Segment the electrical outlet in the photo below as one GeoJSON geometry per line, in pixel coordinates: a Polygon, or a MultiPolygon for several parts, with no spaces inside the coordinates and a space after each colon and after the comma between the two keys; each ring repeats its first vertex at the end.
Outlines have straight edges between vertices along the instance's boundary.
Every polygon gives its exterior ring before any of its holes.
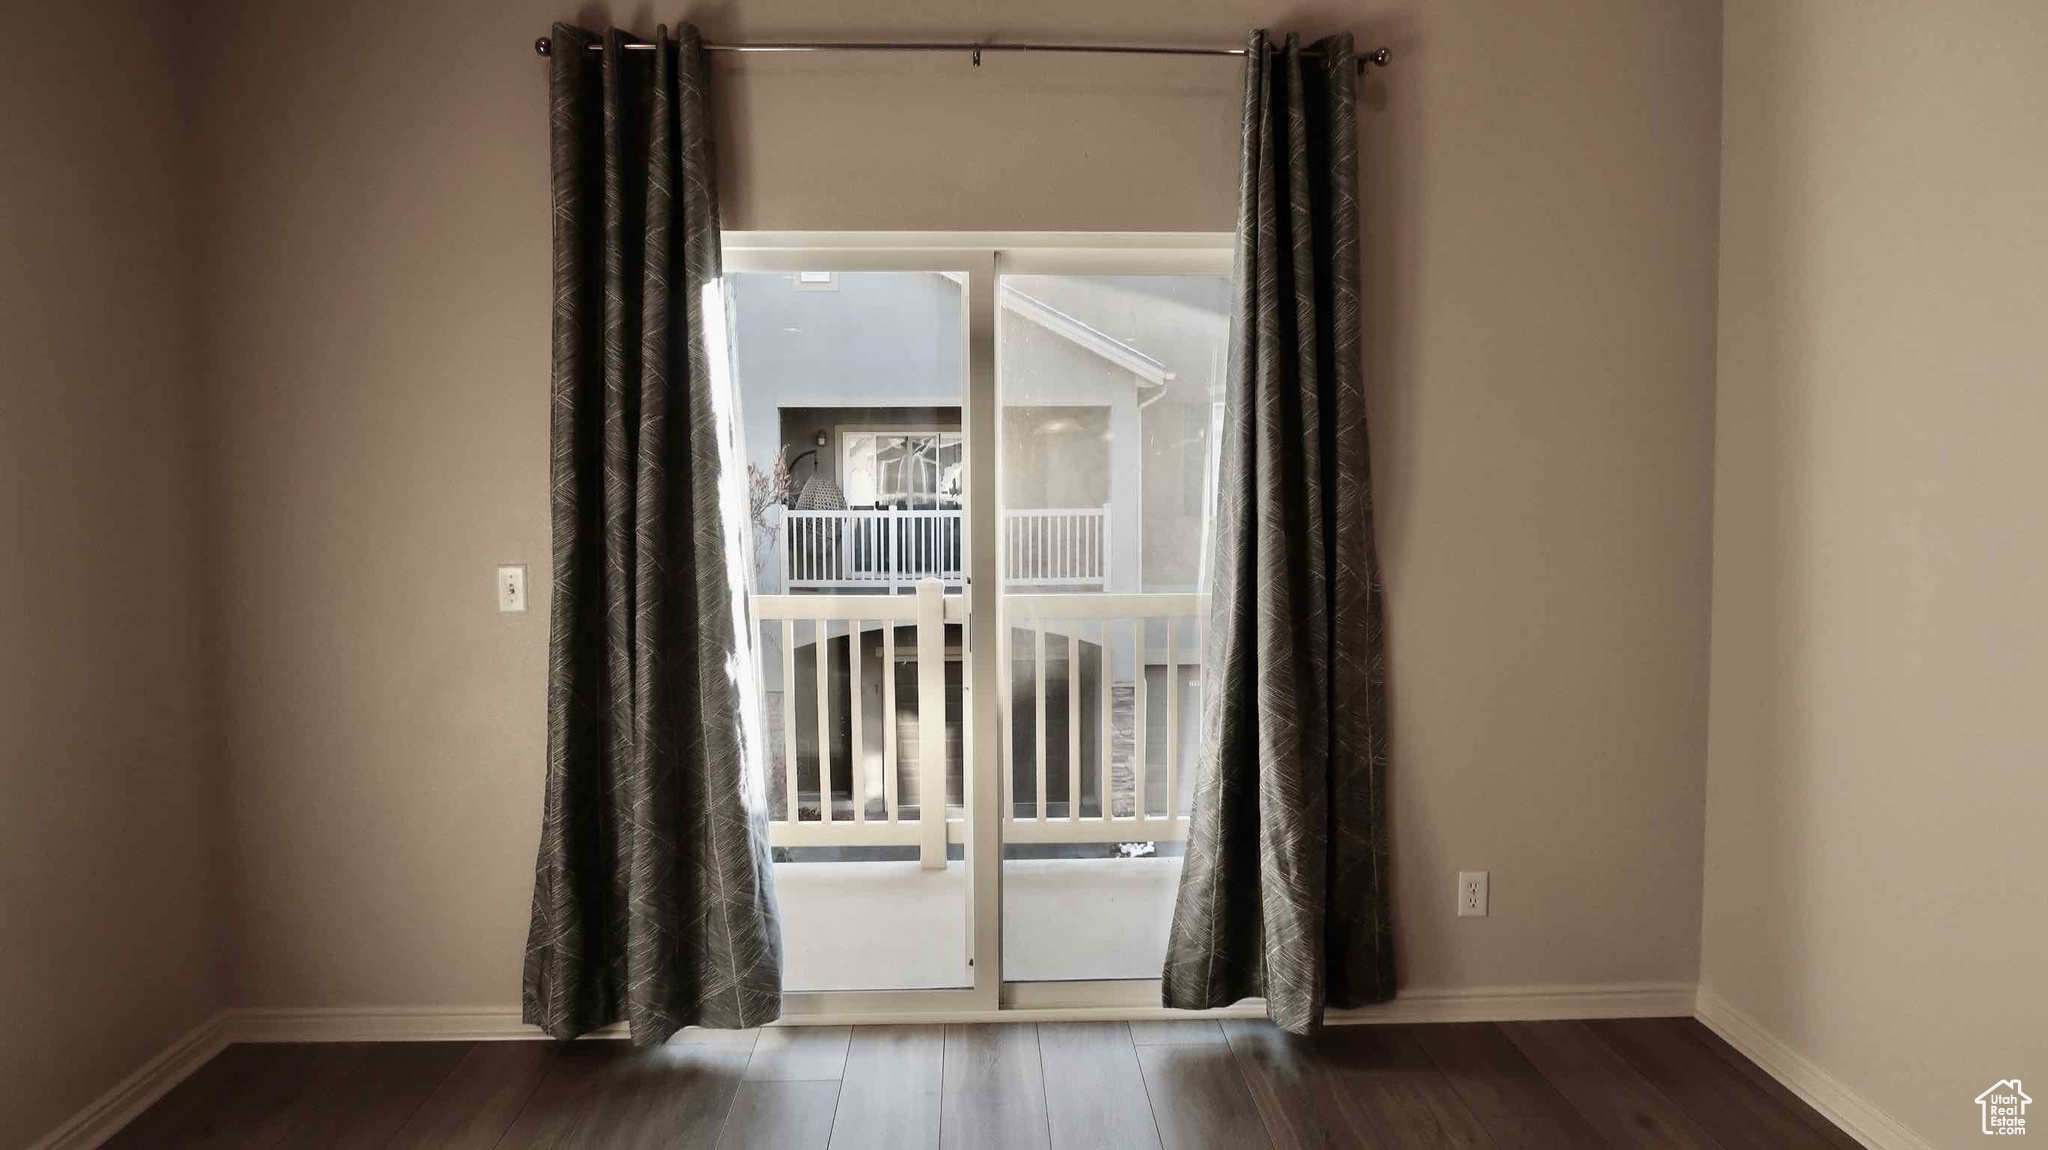
{"type": "Polygon", "coordinates": [[[1458,872],[1458,906],[1457,913],[1459,917],[1482,917],[1488,915],[1488,872],[1458,872]]]}
{"type": "Polygon", "coordinates": [[[496,578],[498,609],[502,612],[522,612],[526,611],[526,567],[522,565],[498,566],[496,578]]]}

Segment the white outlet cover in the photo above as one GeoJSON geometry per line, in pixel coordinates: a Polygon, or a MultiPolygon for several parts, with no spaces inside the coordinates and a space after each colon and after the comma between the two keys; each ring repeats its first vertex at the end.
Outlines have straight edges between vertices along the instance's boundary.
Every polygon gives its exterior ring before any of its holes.
{"type": "Polygon", "coordinates": [[[497,567],[496,582],[498,609],[502,612],[522,612],[526,611],[526,567],[522,565],[505,565],[497,567]]]}
{"type": "Polygon", "coordinates": [[[1457,916],[1462,917],[1485,917],[1488,913],[1488,872],[1458,872],[1458,893],[1457,916]]]}

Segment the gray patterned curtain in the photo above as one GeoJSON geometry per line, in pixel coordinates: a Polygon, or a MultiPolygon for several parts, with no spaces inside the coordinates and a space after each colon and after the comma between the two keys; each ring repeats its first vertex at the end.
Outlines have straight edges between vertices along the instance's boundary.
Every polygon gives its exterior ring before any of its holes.
{"type": "Polygon", "coordinates": [[[1360,375],[1355,59],[1348,34],[1318,42],[1321,58],[1306,59],[1292,34],[1275,56],[1262,29],[1248,36],[1235,271],[1236,290],[1211,570],[1211,600],[1205,668],[1203,752],[1163,978],[1163,1003],[1174,1008],[1209,1008],[1263,994],[1276,1024],[1304,1034],[1320,1027],[1325,1007],[1381,1002],[1394,994],[1383,797],[1386,750],[1381,593],[1373,541],[1366,419],[1360,375]]]}
{"type": "Polygon", "coordinates": [[[657,36],[657,50],[626,52],[620,31],[602,37],[556,24],[550,61],[553,210],[552,512],[553,572],[545,805],[523,982],[523,1019],[562,1039],[624,1019],[637,1043],[661,1042],[683,1026],[752,1027],[779,1015],[780,953],[763,804],[751,795],[750,742],[740,723],[752,705],[746,629],[734,621],[744,596],[738,516],[721,515],[721,481],[737,455],[730,374],[706,349],[726,347],[718,291],[721,261],[706,65],[695,28],[657,36]]]}

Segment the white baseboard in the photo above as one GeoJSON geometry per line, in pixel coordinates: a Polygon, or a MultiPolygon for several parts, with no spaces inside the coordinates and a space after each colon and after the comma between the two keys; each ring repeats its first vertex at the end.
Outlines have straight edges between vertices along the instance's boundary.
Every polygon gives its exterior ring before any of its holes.
{"type": "Polygon", "coordinates": [[[1328,1019],[1332,1024],[1383,1023],[1489,1022],[1691,1016],[1697,987],[1691,983],[1623,983],[1619,984],[1515,986],[1402,990],[1389,1002],[1369,1007],[1329,1011],[1328,1019]]]}
{"type": "Polygon", "coordinates": [[[219,1053],[229,1041],[224,1028],[225,1012],[214,1016],[173,1043],[40,1140],[32,1144],[29,1150],[87,1150],[98,1146],[219,1053]]]}
{"type": "MultiPolygon", "coordinates": [[[[549,1037],[536,1027],[523,1023],[518,1006],[438,1007],[411,1007],[315,1008],[242,1008],[231,1011],[225,1024],[232,1042],[253,1043],[293,1042],[408,1041],[479,1041],[541,1039],[549,1037]]],[[[626,1026],[619,1023],[586,1036],[594,1038],[626,1037],[626,1026]]]]}
{"type": "MultiPolygon", "coordinates": [[[[1690,982],[1572,986],[1492,987],[1404,991],[1389,1003],[1366,1008],[1331,1010],[1328,1021],[1334,1025],[1419,1022],[1502,1021],[1687,1016],[1693,1012],[1696,987],[1690,982]]],[[[225,1025],[231,1042],[266,1042],[509,1040],[545,1038],[539,1029],[522,1023],[517,1006],[242,1009],[230,1012],[225,1025]]],[[[1189,1017],[1188,1013],[1152,1007],[1114,1007],[1077,1003],[982,1011],[948,1011],[941,1014],[811,1013],[787,1016],[777,1025],[832,1025],[919,1022],[1006,1022],[1189,1017]]],[[[1202,1014],[1220,1017],[1257,1017],[1264,1013],[1256,1002],[1202,1014]]],[[[611,1026],[588,1037],[625,1038],[624,1026],[611,1026]]]]}
{"type": "Polygon", "coordinates": [[[1801,1099],[1871,1150],[1934,1150],[1933,1145],[1764,1028],[1761,1024],[1706,987],[1699,987],[1694,1014],[1703,1023],[1801,1099]]]}

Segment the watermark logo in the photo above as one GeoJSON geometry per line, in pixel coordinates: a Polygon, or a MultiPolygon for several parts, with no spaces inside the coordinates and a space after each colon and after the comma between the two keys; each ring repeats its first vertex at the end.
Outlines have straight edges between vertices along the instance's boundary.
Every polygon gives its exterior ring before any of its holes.
{"type": "Polygon", "coordinates": [[[1974,1099],[1980,1105],[1982,1118],[1981,1129],[1985,1135],[2022,1135],[2026,1133],[2024,1112],[2032,1099],[2021,1090],[2021,1081],[2015,1078],[1998,1082],[1974,1099]]]}

